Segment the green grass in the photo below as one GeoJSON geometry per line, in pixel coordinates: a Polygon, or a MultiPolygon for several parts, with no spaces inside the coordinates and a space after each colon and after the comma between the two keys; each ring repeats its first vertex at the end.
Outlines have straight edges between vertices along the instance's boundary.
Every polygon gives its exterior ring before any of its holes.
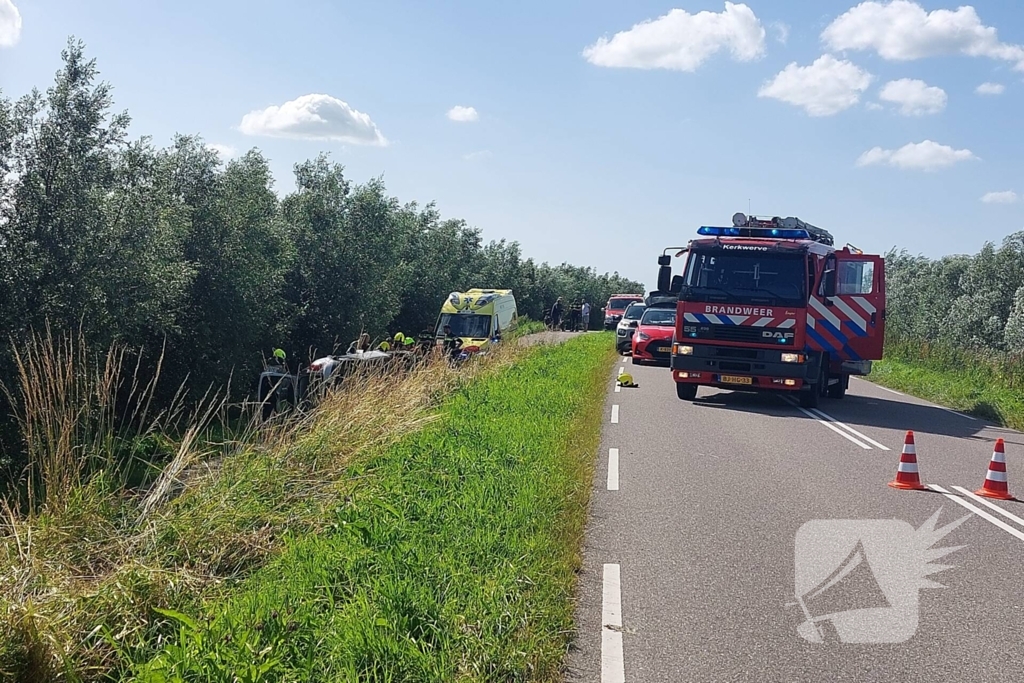
{"type": "Polygon", "coordinates": [[[1024,365],[1019,357],[1002,354],[958,350],[917,342],[887,343],[885,359],[875,363],[869,379],[879,384],[964,412],[978,416],[1015,429],[1024,429],[1024,365]]]}
{"type": "Polygon", "coordinates": [[[520,337],[540,332],[544,332],[547,328],[542,321],[533,320],[526,317],[521,317],[516,328],[514,329],[513,337],[520,337]]]}
{"type": "Polygon", "coordinates": [[[287,538],[284,552],[265,567],[191,616],[172,612],[162,613],[177,628],[157,656],[137,668],[139,681],[448,681],[556,681],[572,630],[572,598],[601,419],[607,372],[614,355],[607,334],[582,336],[559,346],[539,347],[511,368],[482,377],[458,391],[443,404],[440,419],[379,453],[349,466],[347,481],[321,532],[287,538]]]}

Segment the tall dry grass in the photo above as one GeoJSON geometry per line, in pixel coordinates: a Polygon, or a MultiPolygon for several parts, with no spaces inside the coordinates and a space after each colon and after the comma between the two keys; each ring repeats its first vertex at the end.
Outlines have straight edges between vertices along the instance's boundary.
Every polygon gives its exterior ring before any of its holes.
{"type": "Polygon", "coordinates": [[[31,492],[27,506],[9,498],[0,504],[0,680],[69,681],[117,678],[127,662],[144,660],[170,628],[154,608],[189,609],[211,593],[247,575],[279,550],[288,535],[315,530],[331,516],[326,514],[355,482],[347,468],[361,456],[378,451],[435,418],[432,408],[472,377],[510,365],[519,351],[514,344],[455,370],[438,358],[404,372],[381,368],[352,373],[322,395],[316,405],[260,423],[255,406],[246,406],[242,422],[224,423],[222,404],[208,398],[202,408],[183,418],[180,410],[151,416],[154,377],[147,381],[125,371],[126,350],[117,348],[92,360],[80,341],[47,333],[18,351],[19,383],[7,393],[18,408],[22,435],[31,453],[31,492]],[[162,438],[170,455],[166,462],[148,464],[160,471],[143,490],[125,488],[121,456],[141,457],[131,442],[154,437],[162,438]]]}
{"type": "Polygon", "coordinates": [[[43,509],[56,513],[67,505],[89,471],[122,472],[137,454],[137,448],[145,434],[162,432],[175,422],[183,405],[178,394],[167,409],[152,415],[153,401],[162,366],[163,354],[158,355],[153,375],[145,379],[140,371],[143,355],[114,343],[103,353],[91,354],[81,333],[55,335],[48,326],[43,333],[31,335],[25,343],[12,349],[16,375],[16,386],[4,386],[3,390],[15,414],[27,463],[24,475],[25,506],[30,513],[43,509]]]}

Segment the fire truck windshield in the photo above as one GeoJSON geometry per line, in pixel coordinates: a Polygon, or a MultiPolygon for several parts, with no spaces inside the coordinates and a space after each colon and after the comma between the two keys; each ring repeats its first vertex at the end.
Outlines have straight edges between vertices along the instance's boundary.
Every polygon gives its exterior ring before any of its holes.
{"type": "Polygon", "coordinates": [[[680,299],[697,301],[719,301],[733,303],[770,303],[776,305],[802,305],[806,300],[806,279],[805,260],[802,254],[787,255],[776,252],[745,251],[739,252],[720,249],[691,250],[684,278],[685,288],[680,299]]]}

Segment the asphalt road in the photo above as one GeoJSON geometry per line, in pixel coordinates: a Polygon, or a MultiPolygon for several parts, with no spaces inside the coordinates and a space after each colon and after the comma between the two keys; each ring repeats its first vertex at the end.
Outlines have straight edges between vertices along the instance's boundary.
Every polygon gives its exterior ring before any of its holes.
{"type": "Polygon", "coordinates": [[[952,487],[972,492],[982,486],[996,437],[1005,438],[1010,491],[1024,495],[1024,436],[855,379],[845,400],[822,400],[819,414],[808,414],[777,395],[735,393],[702,388],[695,402],[679,401],[668,369],[621,364],[640,386],[614,391],[615,376],[609,376],[605,423],[595,478],[577,608],[578,635],[568,657],[568,682],[799,681],[1024,681],[1024,503],[984,500],[1017,518],[1015,520],[952,487]],[[885,485],[894,478],[906,430],[914,430],[922,481],[950,492],[896,490],[885,485]],[[965,518],[941,540],[918,530],[941,508],[937,527],[965,518]],[[944,588],[919,588],[920,566],[929,560],[951,568],[928,577],[944,588]],[[822,643],[806,640],[810,618],[841,612],[846,614],[814,622],[822,643]],[[929,558],[928,547],[964,546],[940,558],[929,558]],[[853,568],[831,582],[830,571],[853,568]],[[798,576],[803,606],[796,600],[798,576]]]}

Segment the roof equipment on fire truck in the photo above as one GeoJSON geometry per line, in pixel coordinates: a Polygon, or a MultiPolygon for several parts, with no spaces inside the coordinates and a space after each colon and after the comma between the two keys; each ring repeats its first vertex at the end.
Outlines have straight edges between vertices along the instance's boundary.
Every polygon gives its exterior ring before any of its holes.
{"type": "Polygon", "coordinates": [[[732,219],[733,227],[725,227],[703,226],[697,230],[699,235],[713,236],[790,239],[810,239],[829,246],[834,246],[833,236],[825,230],[807,223],[796,217],[749,217],[742,213],[736,213],[732,219]]]}

